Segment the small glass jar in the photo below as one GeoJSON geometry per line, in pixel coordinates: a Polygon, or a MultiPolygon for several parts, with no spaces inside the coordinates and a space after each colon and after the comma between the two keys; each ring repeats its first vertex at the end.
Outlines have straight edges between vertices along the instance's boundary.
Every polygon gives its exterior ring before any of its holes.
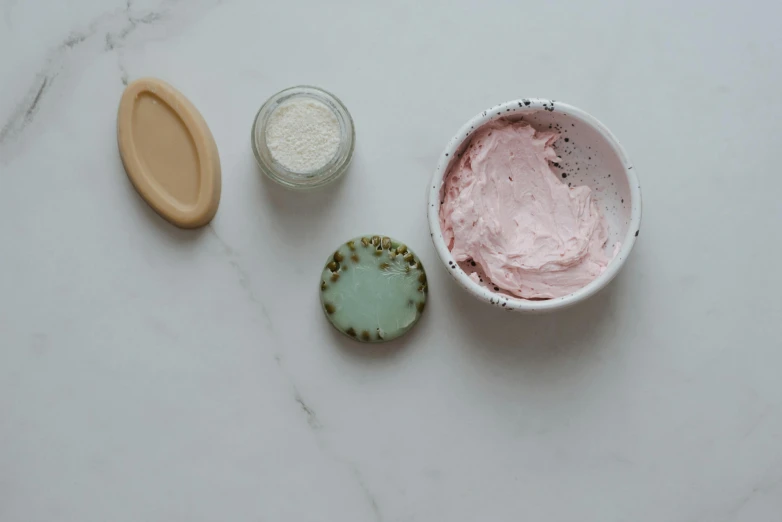
{"type": "Polygon", "coordinates": [[[346,107],[337,97],[322,89],[310,86],[296,86],[281,91],[269,98],[258,111],[252,127],[251,136],[252,149],[259,167],[269,178],[286,187],[297,189],[306,189],[320,187],[330,183],[339,178],[347,169],[352,158],[355,144],[355,132],[352,119],[346,107]],[[278,107],[295,98],[309,98],[325,104],[334,114],[340,124],[340,141],[336,152],[329,162],[315,171],[300,173],[289,170],[275,160],[268,148],[266,138],[266,128],[271,116],[278,107]]]}

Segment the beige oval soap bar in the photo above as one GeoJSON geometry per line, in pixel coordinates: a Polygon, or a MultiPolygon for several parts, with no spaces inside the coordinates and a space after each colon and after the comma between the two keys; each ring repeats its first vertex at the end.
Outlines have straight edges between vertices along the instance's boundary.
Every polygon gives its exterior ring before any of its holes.
{"type": "Polygon", "coordinates": [[[216,213],[219,204],[221,188],[221,171],[217,147],[209,128],[198,110],[177,89],[158,79],[144,77],[128,85],[121,98],[117,120],[119,150],[127,175],[144,200],[161,216],[175,225],[184,228],[195,228],[208,224],[216,213]]]}

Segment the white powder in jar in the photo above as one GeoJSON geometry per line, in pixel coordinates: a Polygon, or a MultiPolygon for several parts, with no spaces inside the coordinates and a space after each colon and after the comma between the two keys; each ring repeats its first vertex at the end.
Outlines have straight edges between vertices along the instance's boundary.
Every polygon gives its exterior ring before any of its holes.
{"type": "Polygon", "coordinates": [[[302,97],[291,99],[273,111],[267,123],[265,137],[268,149],[273,159],[290,171],[298,173],[309,173],[324,167],[336,155],[341,139],[341,129],[336,115],[327,105],[315,99],[302,97]]]}

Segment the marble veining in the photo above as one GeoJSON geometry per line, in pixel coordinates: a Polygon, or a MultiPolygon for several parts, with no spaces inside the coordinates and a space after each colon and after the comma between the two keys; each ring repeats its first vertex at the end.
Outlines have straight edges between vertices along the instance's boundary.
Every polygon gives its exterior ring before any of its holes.
{"type": "Polygon", "coordinates": [[[73,522],[323,520],[400,522],[506,520],[608,522],[777,522],[782,511],[782,323],[782,278],[766,261],[779,258],[781,178],[774,167],[781,128],[782,35],[776,26],[782,4],[575,2],[529,6],[496,1],[439,6],[425,2],[260,2],[249,0],[93,0],[24,2],[0,1],[0,411],[0,520],[73,522]],[[632,158],[644,189],[644,230],[621,275],[585,304],[558,314],[522,317],[477,302],[458,287],[437,260],[424,216],[426,186],[448,140],[468,117],[505,99],[553,98],[585,108],[611,128],[632,158]],[[219,148],[224,179],[220,208],[211,225],[196,231],[179,230],[162,220],[139,197],[123,172],[116,145],[116,110],[124,86],[142,76],[160,76],[186,94],[207,120],[219,148]],[[317,288],[324,261],[340,241],[375,231],[386,233],[409,245],[427,268],[428,306],[417,327],[395,341],[373,347],[338,334],[323,317],[317,288]],[[345,178],[321,191],[295,194],[267,181],[253,162],[249,134],[254,115],[267,96],[295,84],[313,84],[333,92],[349,107],[357,128],[356,153],[345,178]]]}
{"type": "MultiPolygon", "coordinates": [[[[18,139],[37,114],[40,102],[53,86],[58,75],[67,61],[68,55],[89,40],[102,35],[105,41],[104,52],[112,52],[123,46],[127,38],[140,26],[162,23],[173,13],[175,8],[195,9],[220,5],[220,0],[216,0],[200,7],[195,3],[189,3],[180,7],[181,2],[174,0],[164,0],[155,10],[148,10],[142,14],[137,13],[133,0],[126,0],[124,10],[100,14],[80,29],[75,29],[57,46],[49,53],[44,66],[32,81],[26,95],[19,102],[0,128],[0,151],[2,151],[5,143],[12,139],[18,139]]],[[[128,84],[128,74],[120,52],[117,57],[120,80],[124,86],[128,84]]],[[[6,9],[6,21],[9,17],[10,9],[6,9]]]]}

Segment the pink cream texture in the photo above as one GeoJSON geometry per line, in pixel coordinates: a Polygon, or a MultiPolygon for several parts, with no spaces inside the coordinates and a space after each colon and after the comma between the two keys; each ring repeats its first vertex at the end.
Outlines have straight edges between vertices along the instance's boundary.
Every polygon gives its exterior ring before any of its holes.
{"type": "Polygon", "coordinates": [[[607,240],[606,225],[588,186],[569,187],[558,178],[549,163],[559,161],[552,145],[560,136],[553,132],[537,132],[525,122],[512,123],[500,120],[488,124],[477,131],[467,149],[446,175],[440,212],[440,224],[445,241],[454,257],[474,280],[516,296],[529,299],[548,299],[567,295],[583,287],[604,271],[612,258],[603,251],[607,240]]]}

